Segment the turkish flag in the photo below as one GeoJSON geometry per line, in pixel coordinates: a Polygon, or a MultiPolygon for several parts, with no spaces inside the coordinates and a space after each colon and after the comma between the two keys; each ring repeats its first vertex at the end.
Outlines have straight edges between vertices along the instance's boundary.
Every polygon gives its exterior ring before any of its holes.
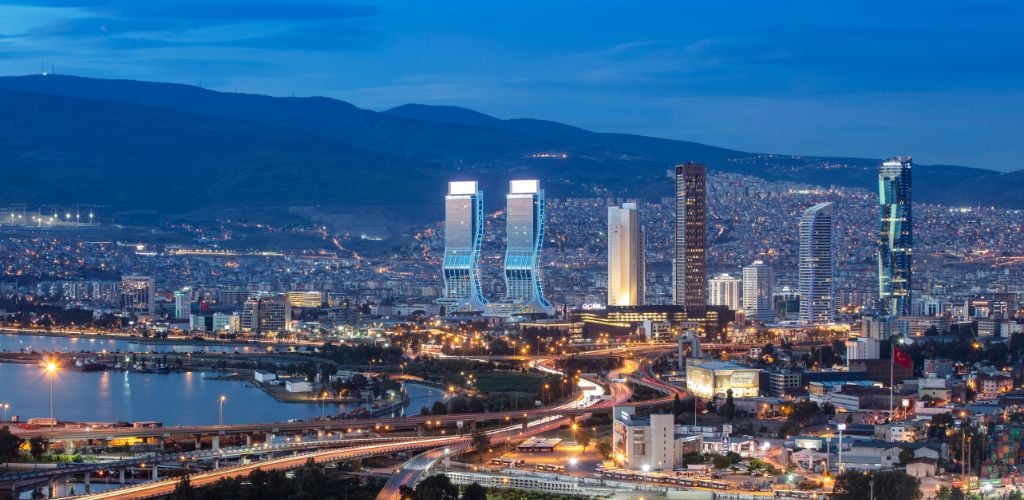
{"type": "Polygon", "coordinates": [[[893,355],[893,363],[902,367],[911,368],[913,364],[912,360],[908,354],[904,351],[898,348],[894,348],[893,355]]]}

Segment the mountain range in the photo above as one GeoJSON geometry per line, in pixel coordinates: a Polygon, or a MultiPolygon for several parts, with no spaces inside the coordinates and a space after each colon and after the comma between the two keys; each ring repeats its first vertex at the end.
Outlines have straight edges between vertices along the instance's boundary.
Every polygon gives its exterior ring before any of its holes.
{"type": "MultiPolygon", "coordinates": [[[[4,181],[6,204],[92,203],[112,206],[117,210],[147,210],[176,215],[251,207],[263,210],[308,207],[351,213],[374,211],[417,222],[438,218],[442,210],[441,198],[450,179],[478,179],[488,194],[488,208],[497,208],[510,178],[538,177],[550,196],[668,196],[673,186],[665,174],[673,165],[687,161],[706,162],[710,170],[814,184],[875,188],[880,159],[810,157],[737,151],[690,142],[614,133],[598,133],[555,122],[531,119],[499,119],[466,108],[409,104],[381,112],[362,109],[343,101],[322,97],[279,97],[214,91],[187,85],[53,75],[0,77],[0,172],[4,181]]],[[[1007,173],[960,166],[914,165],[914,200],[962,206],[980,204],[1024,208],[1024,180],[1024,170],[1007,173]]]]}

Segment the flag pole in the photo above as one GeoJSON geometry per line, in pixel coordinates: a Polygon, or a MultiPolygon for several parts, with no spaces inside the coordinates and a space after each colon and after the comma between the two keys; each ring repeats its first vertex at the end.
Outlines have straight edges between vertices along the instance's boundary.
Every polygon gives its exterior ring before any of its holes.
{"type": "MultiPolygon", "coordinates": [[[[893,404],[894,398],[894,375],[895,353],[895,338],[891,338],[891,342],[890,377],[890,417],[889,419],[890,423],[893,422],[894,410],[893,404]]],[[[890,435],[891,438],[891,432],[890,435]]]]}

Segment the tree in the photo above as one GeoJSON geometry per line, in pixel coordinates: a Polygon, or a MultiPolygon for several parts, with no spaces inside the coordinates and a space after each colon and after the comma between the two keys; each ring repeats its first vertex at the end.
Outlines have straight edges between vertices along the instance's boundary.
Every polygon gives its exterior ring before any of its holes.
{"type": "Polygon", "coordinates": [[[483,432],[478,430],[473,432],[471,436],[471,442],[473,447],[476,451],[478,456],[482,461],[484,453],[487,452],[491,445],[490,437],[483,432]]]}
{"type": "Polygon", "coordinates": [[[5,426],[0,429],[0,459],[4,464],[17,457],[19,453],[20,439],[12,433],[10,432],[9,427],[5,426]]]}
{"type": "Polygon", "coordinates": [[[583,427],[579,427],[576,432],[576,441],[582,446],[582,450],[584,453],[591,440],[591,436],[589,431],[583,427]]]}
{"type": "Polygon", "coordinates": [[[443,402],[439,401],[435,401],[432,406],[430,412],[433,415],[442,415],[447,414],[447,407],[443,402]]]}
{"type": "Polygon", "coordinates": [[[595,448],[602,458],[606,460],[610,459],[613,452],[613,445],[610,439],[601,439],[596,442],[595,448]]]}
{"type": "Polygon", "coordinates": [[[726,400],[721,409],[721,413],[723,417],[727,421],[732,421],[735,415],[735,405],[733,397],[733,393],[732,389],[728,389],[726,395],[726,400]]]}
{"type": "Polygon", "coordinates": [[[877,495],[880,492],[885,492],[885,498],[890,498],[904,500],[921,500],[921,494],[918,479],[901,471],[887,471],[868,473],[857,471],[848,471],[836,478],[833,494],[833,500],[862,500],[870,497],[872,484],[877,498],[883,498],[877,495]]]}
{"type": "Polygon", "coordinates": [[[905,466],[908,462],[914,458],[914,452],[911,448],[903,447],[899,454],[899,458],[900,464],[905,466]]]}
{"type": "Polygon", "coordinates": [[[487,489],[475,482],[465,488],[462,495],[462,500],[487,500],[487,489]]]}
{"type": "Polygon", "coordinates": [[[672,406],[672,412],[674,416],[678,419],[679,415],[683,413],[682,403],[678,393],[674,395],[672,406]]]}
{"type": "Polygon", "coordinates": [[[171,497],[171,500],[193,500],[197,497],[195,489],[191,485],[189,476],[186,472],[181,478],[175,488],[174,492],[171,497]]]}
{"type": "Polygon", "coordinates": [[[412,498],[416,500],[459,500],[459,490],[450,480],[445,474],[437,474],[424,479],[415,489],[412,498]]]}
{"type": "Polygon", "coordinates": [[[48,445],[48,440],[38,436],[30,438],[29,442],[30,448],[30,453],[34,460],[39,461],[44,454],[46,453],[48,445]]]}

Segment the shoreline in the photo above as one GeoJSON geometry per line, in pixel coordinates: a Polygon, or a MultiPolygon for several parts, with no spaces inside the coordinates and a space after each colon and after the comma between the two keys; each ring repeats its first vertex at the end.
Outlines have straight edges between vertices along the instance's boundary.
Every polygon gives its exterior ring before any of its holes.
{"type": "Polygon", "coordinates": [[[118,340],[137,344],[160,345],[230,346],[244,347],[263,346],[317,347],[322,344],[311,344],[278,342],[208,339],[198,340],[191,337],[184,337],[162,338],[144,337],[140,335],[127,335],[107,333],[75,332],[61,332],[0,327],[0,335],[23,336],[36,336],[56,338],[118,340]]]}

